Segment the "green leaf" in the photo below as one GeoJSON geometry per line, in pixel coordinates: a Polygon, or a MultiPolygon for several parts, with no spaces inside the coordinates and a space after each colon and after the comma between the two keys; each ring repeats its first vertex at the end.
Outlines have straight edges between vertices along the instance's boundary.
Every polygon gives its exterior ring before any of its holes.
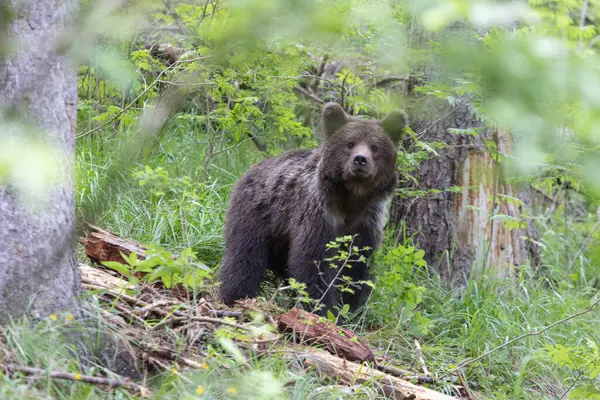
{"type": "MultiPolygon", "coordinates": [[[[129,265],[131,266],[135,266],[137,262],[137,253],[138,252],[134,251],[129,254],[129,257],[126,258],[129,265]]],[[[121,251],[121,256],[125,258],[124,254],[121,251]]]]}
{"type": "Polygon", "coordinates": [[[126,265],[122,263],[113,261],[103,261],[102,264],[103,265],[120,273],[128,277],[130,276],[130,268],[126,265]]]}
{"type": "Polygon", "coordinates": [[[331,311],[332,310],[327,310],[327,319],[331,322],[335,322],[336,320],[335,316],[334,315],[331,311]]]}
{"type": "Polygon", "coordinates": [[[154,268],[160,264],[160,259],[157,257],[153,257],[148,259],[142,260],[136,264],[134,271],[138,272],[152,272],[154,268]]]}

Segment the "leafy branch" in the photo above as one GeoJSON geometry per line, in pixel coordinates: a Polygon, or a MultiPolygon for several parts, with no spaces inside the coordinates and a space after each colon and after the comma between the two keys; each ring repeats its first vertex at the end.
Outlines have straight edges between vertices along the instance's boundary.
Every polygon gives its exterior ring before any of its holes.
{"type": "Polygon", "coordinates": [[[205,57],[198,57],[191,59],[183,60],[179,60],[175,62],[159,73],[159,74],[155,80],[139,95],[125,107],[120,110],[115,116],[106,122],[101,125],[97,127],[80,134],[76,136],[76,139],[79,139],[102,129],[110,124],[120,117],[120,116],[135,104],[136,104],[138,100],[148,93],[153,87],[161,81],[161,77],[176,66],[184,63],[188,63],[193,62],[210,57],[211,56],[205,57]]]}

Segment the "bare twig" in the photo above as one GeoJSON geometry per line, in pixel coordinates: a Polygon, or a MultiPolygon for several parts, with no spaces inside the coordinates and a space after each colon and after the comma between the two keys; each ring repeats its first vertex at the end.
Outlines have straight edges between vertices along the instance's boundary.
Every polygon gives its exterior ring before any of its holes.
{"type": "Polygon", "coordinates": [[[226,317],[239,317],[241,316],[241,312],[236,311],[222,310],[211,310],[210,313],[215,317],[221,318],[226,317]]]}
{"type": "Polygon", "coordinates": [[[137,321],[140,326],[146,327],[148,326],[146,321],[145,320],[141,318],[133,312],[125,307],[119,304],[115,304],[112,306],[133,320],[137,321]]]}
{"type": "Polygon", "coordinates": [[[189,37],[191,36],[188,31],[180,16],[179,15],[173,7],[171,1],[165,0],[163,0],[163,3],[171,16],[176,23],[182,35],[189,37]]]}
{"type": "Polygon", "coordinates": [[[277,324],[273,317],[269,314],[267,313],[262,314],[264,315],[266,319],[272,327],[276,329],[277,328],[277,324]]]}
{"type": "Polygon", "coordinates": [[[583,315],[592,311],[600,304],[600,299],[598,299],[589,307],[583,310],[559,320],[537,331],[527,333],[519,336],[497,347],[492,349],[477,357],[471,360],[459,363],[456,367],[441,375],[438,379],[441,379],[457,371],[462,368],[478,361],[524,338],[533,336],[537,336],[554,327],[564,323],[579,316],[583,315]]]}
{"type": "Polygon", "coordinates": [[[177,305],[181,303],[179,301],[171,300],[159,300],[154,303],[150,304],[147,306],[135,310],[135,312],[143,316],[145,315],[154,309],[158,307],[166,306],[171,305],[177,305]]]}
{"type": "Polygon", "coordinates": [[[176,317],[172,318],[167,322],[179,322],[188,321],[205,322],[217,325],[224,325],[232,327],[238,329],[242,330],[251,331],[251,327],[248,327],[237,323],[222,319],[202,316],[188,316],[184,317],[176,317]]]}
{"type": "MultiPolygon", "coordinates": [[[[165,325],[170,322],[172,322],[176,320],[179,321],[181,320],[186,321],[190,319],[187,317],[177,317],[176,318],[175,313],[174,311],[172,312],[167,312],[164,314],[161,313],[163,317],[163,319],[156,324],[152,326],[151,330],[156,330],[164,325],[165,325]]],[[[158,311],[162,311],[164,310],[156,309],[158,311]]]]}
{"type": "Polygon", "coordinates": [[[377,365],[376,368],[381,371],[388,374],[407,380],[415,380],[421,383],[435,383],[434,379],[430,376],[417,375],[409,371],[401,369],[396,367],[384,365],[377,365]]]}
{"type": "MultiPolygon", "coordinates": [[[[322,302],[326,295],[329,291],[337,282],[339,278],[341,273],[345,270],[346,265],[349,263],[350,259],[354,254],[352,250],[354,245],[354,236],[350,243],[348,251],[348,255],[342,264],[338,269],[336,274],[328,285],[326,289],[324,290],[322,295],[313,308],[312,313],[316,312],[318,306],[322,304],[322,302]]],[[[322,277],[321,279],[323,283],[328,284],[322,277]]]]}
{"type": "Polygon", "coordinates": [[[598,357],[591,360],[590,360],[584,368],[580,370],[577,376],[572,383],[565,391],[561,397],[560,396],[559,400],[566,398],[568,394],[575,386],[580,380],[583,375],[588,369],[591,365],[599,361],[598,357]]]}
{"type": "Polygon", "coordinates": [[[278,293],[292,288],[292,286],[288,285],[286,286],[281,286],[276,289],[270,299],[268,303],[271,304],[273,304],[278,293]]]}
{"type": "Polygon", "coordinates": [[[48,376],[53,379],[62,380],[67,380],[77,382],[82,382],[90,384],[108,386],[110,390],[115,387],[121,387],[138,392],[143,396],[149,397],[151,393],[149,389],[136,383],[121,379],[116,379],[63,372],[50,372],[40,368],[24,367],[13,364],[0,364],[0,366],[5,372],[10,373],[20,372],[27,375],[42,376],[48,376]]]}
{"type": "MultiPolygon", "coordinates": [[[[273,317],[268,313],[256,307],[249,303],[245,302],[240,302],[239,304],[246,309],[263,315],[264,317],[274,329],[278,329],[278,327],[277,323],[273,317]]],[[[271,305],[273,301],[273,298],[270,302],[271,305]]]]}
{"type": "MultiPolygon", "coordinates": [[[[131,304],[142,307],[134,312],[140,313],[151,311],[163,317],[162,321],[152,327],[155,329],[159,325],[171,322],[179,322],[186,321],[205,322],[218,325],[218,324],[225,325],[250,332],[251,328],[240,324],[219,318],[202,316],[188,316],[180,310],[167,311],[158,307],[162,305],[175,304],[173,301],[158,301],[152,304],[147,303],[134,297],[128,295],[103,286],[83,283],[82,287],[87,289],[96,290],[104,290],[104,293],[116,298],[121,298],[131,304]]],[[[228,311],[214,310],[217,316],[239,316],[241,313],[228,311]]]]}
{"type": "MultiPolygon", "coordinates": [[[[567,270],[570,274],[574,265],[581,254],[588,245],[591,240],[593,239],[593,235],[595,232],[600,226],[600,218],[594,225],[591,230],[589,234],[583,242],[576,254],[571,260],[569,266],[567,270]]],[[[600,208],[598,208],[598,212],[600,213],[600,208]]]]}
{"type": "Polygon", "coordinates": [[[324,100],[318,97],[304,88],[300,86],[296,86],[293,90],[310,99],[317,103],[322,104],[324,103],[324,100]]]}
{"type": "Polygon", "coordinates": [[[247,133],[248,138],[250,138],[260,152],[267,154],[267,146],[261,141],[259,137],[249,130],[245,133],[247,133]]]}
{"type": "Polygon", "coordinates": [[[202,364],[187,358],[183,357],[169,349],[162,347],[154,346],[141,342],[133,342],[137,347],[146,352],[152,353],[161,357],[169,360],[178,362],[184,365],[194,369],[203,369],[202,364]]]}
{"type": "Polygon", "coordinates": [[[465,105],[476,96],[473,93],[471,96],[464,101],[461,102],[448,113],[445,115],[441,117],[436,120],[426,128],[419,132],[416,136],[419,138],[421,137],[438,123],[451,115],[462,106],[465,105]]]}
{"type": "Polygon", "coordinates": [[[183,380],[188,383],[191,383],[191,380],[184,375],[181,374],[177,369],[178,368],[171,368],[167,365],[157,358],[153,357],[150,357],[149,359],[151,363],[158,365],[161,368],[166,371],[169,371],[177,376],[178,376],[178,378],[183,380]]]}
{"type": "Polygon", "coordinates": [[[101,290],[106,291],[102,294],[107,294],[113,297],[117,298],[121,298],[129,303],[140,306],[145,307],[149,305],[149,304],[119,291],[103,286],[95,284],[82,283],[82,288],[90,290],[101,290]]]}
{"type": "Polygon", "coordinates": [[[218,155],[219,154],[223,153],[238,147],[247,141],[253,139],[250,137],[247,138],[233,145],[220,150],[212,153],[211,155],[211,159],[218,155]]]}
{"type": "Polygon", "coordinates": [[[468,387],[465,380],[463,376],[463,373],[459,370],[457,373],[458,378],[464,390],[464,393],[467,399],[468,400],[473,400],[473,398],[468,389],[468,387]]]}

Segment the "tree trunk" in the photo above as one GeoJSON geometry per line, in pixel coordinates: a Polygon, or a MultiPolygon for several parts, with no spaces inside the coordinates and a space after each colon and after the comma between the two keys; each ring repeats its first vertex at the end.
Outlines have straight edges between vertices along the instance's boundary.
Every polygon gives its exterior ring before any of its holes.
{"type": "Polygon", "coordinates": [[[494,141],[501,153],[510,152],[511,138],[506,132],[493,128],[486,128],[478,135],[448,133],[448,128],[466,129],[483,126],[465,105],[453,107],[435,105],[420,106],[420,109],[437,110],[412,117],[411,127],[425,142],[440,141],[450,146],[438,152],[440,156],[431,156],[413,175],[419,184],[407,183],[404,187],[420,190],[439,189],[441,193],[413,197],[401,195],[395,198],[392,204],[390,222],[396,224],[405,223],[407,235],[416,234],[416,240],[425,253],[425,258],[444,280],[460,285],[464,284],[470,277],[488,271],[499,277],[511,276],[516,267],[526,264],[537,266],[541,250],[529,239],[538,240],[537,231],[533,220],[528,220],[525,227],[510,230],[503,219],[519,219],[524,207],[513,203],[503,196],[516,197],[523,201],[525,207],[529,207],[530,194],[527,188],[519,188],[505,182],[502,164],[486,148],[485,141],[494,141]],[[459,192],[446,190],[453,187],[461,187],[459,192]],[[492,214],[505,216],[491,218],[492,214]]]}
{"type": "Polygon", "coordinates": [[[68,155],[68,159],[61,159],[60,174],[64,183],[50,190],[48,205],[33,213],[26,210],[13,194],[10,182],[0,186],[0,323],[7,321],[9,316],[18,316],[27,311],[38,317],[73,306],[80,284],[73,238],[75,216],[74,199],[75,194],[73,176],[77,98],[77,79],[67,55],[58,52],[57,34],[72,23],[79,2],[73,0],[44,0],[24,1],[10,0],[4,6],[12,10],[15,18],[8,26],[8,34],[14,41],[15,52],[0,60],[0,123],[16,110],[25,122],[41,129],[48,144],[58,147],[68,155]]]}

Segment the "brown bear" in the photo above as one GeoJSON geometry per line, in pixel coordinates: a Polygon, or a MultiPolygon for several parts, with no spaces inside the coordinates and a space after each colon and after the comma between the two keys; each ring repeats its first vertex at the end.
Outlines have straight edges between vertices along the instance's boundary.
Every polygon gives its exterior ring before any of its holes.
{"type": "Polygon", "coordinates": [[[321,113],[323,143],[317,149],[290,151],[255,164],[234,186],[225,220],[225,255],[220,270],[220,295],[223,302],[230,305],[239,299],[255,297],[268,269],[279,275],[304,283],[311,298],[322,302],[321,316],[343,302],[354,310],[363,304],[370,293],[370,288],[364,284],[354,289],[354,293],[340,292],[334,280],[342,275],[349,276],[354,283],[370,279],[367,265],[356,258],[341,274],[322,260],[332,255],[325,245],[341,236],[354,235],[353,246],[371,249],[361,253],[365,259],[380,245],[388,206],[397,186],[396,163],[397,149],[409,120],[403,111],[394,111],[382,120],[368,120],[350,116],[336,103],[327,103],[321,113]]]}

